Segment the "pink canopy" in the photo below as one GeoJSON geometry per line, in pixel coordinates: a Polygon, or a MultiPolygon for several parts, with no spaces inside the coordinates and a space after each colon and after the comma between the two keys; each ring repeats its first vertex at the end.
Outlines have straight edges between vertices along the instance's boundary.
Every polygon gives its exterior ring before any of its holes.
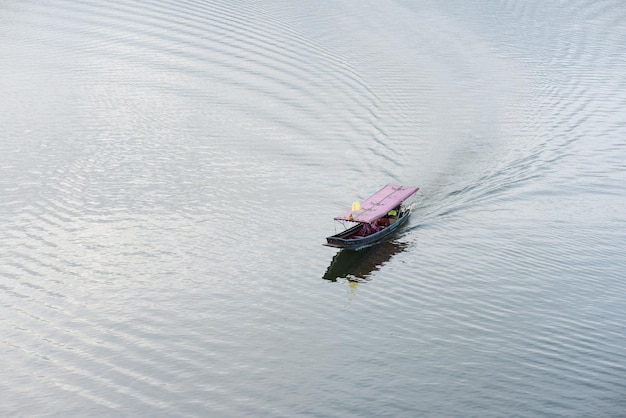
{"type": "Polygon", "coordinates": [[[361,203],[359,210],[351,211],[346,212],[334,218],[337,220],[344,220],[365,223],[370,223],[386,215],[391,210],[398,206],[405,200],[419,190],[419,188],[399,185],[387,185],[379,191],[361,203]]]}

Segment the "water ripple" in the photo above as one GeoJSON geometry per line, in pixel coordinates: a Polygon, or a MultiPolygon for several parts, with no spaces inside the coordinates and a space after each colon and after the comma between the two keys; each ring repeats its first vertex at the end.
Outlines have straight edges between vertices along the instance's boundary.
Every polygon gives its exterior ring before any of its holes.
{"type": "Polygon", "coordinates": [[[5,368],[0,374],[0,390],[8,396],[0,411],[7,415],[305,415],[492,415],[619,415],[623,410],[624,306],[624,148],[623,6],[618,0],[553,5],[543,2],[493,1],[482,4],[414,2],[296,4],[215,1],[71,2],[6,4],[0,23],[3,86],[0,104],[6,141],[1,145],[0,214],[0,320],[5,368]],[[357,254],[333,253],[319,245],[334,214],[378,184],[392,181],[414,183],[422,187],[410,224],[390,242],[357,254]]]}

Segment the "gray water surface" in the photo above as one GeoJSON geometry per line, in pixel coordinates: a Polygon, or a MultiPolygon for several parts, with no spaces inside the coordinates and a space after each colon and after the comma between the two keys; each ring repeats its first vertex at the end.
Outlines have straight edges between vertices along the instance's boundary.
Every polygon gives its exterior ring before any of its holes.
{"type": "Polygon", "coordinates": [[[7,416],[565,416],[625,416],[626,391],[626,5],[621,1],[401,1],[292,2],[47,0],[39,2],[4,2],[0,7],[0,225],[0,414],[7,416]],[[410,223],[389,242],[357,253],[341,253],[321,245],[337,227],[331,219],[388,182],[420,186],[410,223]]]}

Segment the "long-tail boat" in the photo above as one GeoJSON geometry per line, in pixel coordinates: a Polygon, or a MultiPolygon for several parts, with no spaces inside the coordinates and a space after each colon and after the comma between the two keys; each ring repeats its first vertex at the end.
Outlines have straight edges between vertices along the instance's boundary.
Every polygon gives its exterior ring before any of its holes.
{"type": "Polygon", "coordinates": [[[353,202],[352,209],[333,218],[338,221],[348,221],[356,224],[337,234],[327,237],[327,246],[345,249],[356,250],[375,244],[399,229],[409,218],[411,208],[403,206],[404,201],[418,191],[418,187],[389,184],[361,203],[353,202]]]}

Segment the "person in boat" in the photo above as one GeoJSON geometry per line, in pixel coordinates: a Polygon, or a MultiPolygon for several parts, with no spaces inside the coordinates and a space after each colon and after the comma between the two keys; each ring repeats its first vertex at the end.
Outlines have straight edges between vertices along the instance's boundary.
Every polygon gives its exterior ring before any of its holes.
{"type": "Polygon", "coordinates": [[[378,220],[373,221],[375,222],[364,224],[363,229],[364,236],[366,236],[370,235],[379,231],[379,230],[383,228],[379,225],[378,220]]]}
{"type": "Polygon", "coordinates": [[[400,207],[399,206],[391,210],[382,218],[380,220],[383,224],[384,225],[390,225],[396,221],[398,217],[400,207]]]}

